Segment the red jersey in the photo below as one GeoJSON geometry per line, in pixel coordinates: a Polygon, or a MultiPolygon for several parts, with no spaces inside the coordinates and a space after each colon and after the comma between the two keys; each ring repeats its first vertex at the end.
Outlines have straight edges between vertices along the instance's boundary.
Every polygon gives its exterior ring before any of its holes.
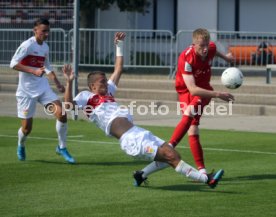
{"type": "Polygon", "coordinates": [[[192,45],[185,49],[180,55],[178,61],[178,66],[175,81],[175,87],[177,92],[180,93],[184,93],[189,91],[187,88],[182,75],[183,74],[193,75],[195,80],[195,84],[199,87],[210,90],[212,90],[212,88],[210,84],[211,74],[211,69],[212,61],[216,53],[216,46],[214,42],[210,42],[207,56],[205,60],[202,60],[195,52],[194,46],[192,45]]]}

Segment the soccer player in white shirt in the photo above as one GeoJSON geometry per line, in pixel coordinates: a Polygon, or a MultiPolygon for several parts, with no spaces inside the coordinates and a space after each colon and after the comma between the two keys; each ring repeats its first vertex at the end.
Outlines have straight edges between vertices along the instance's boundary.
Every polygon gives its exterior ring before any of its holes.
{"type": "MultiPolygon", "coordinates": [[[[194,168],[183,161],[175,149],[171,147],[168,143],[157,137],[150,132],[142,128],[135,126],[132,121],[132,117],[127,108],[119,106],[115,100],[114,95],[119,82],[123,67],[123,41],[126,33],[118,32],[115,35],[116,52],[115,69],[108,81],[105,74],[106,73],[99,71],[89,73],[87,82],[88,82],[89,91],[81,91],[73,100],[72,93],[72,82],[74,78],[74,74],[70,65],[66,65],[63,67],[63,71],[66,81],[66,86],[64,98],[66,109],[77,107],[84,110],[90,121],[93,122],[107,134],[116,138],[120,141],[121,149],[128,155],[141,159],[160,161],[158,163],[168,164],[175,169],[175,171],[184,175],[194,180],[208,184],[212,189],[216,186],[221,177],[222,173],[218,176],[214,175],[209,177],[205,174],[202,174],[194,168]]],[[[141,177],[135,177],[135,185],[138,186],[144,181],[141,177]]]]}
{"type": "Polygon", "coordinates": [[[18,71],[19,71],[19,81],[16,94],[17,102],[18,117],[21,118],[21,126],[18,131],[18,142],[17,155],[19,160],[25,160],[26,156],[25,147],[26,138],[30,133],[32,129],[33,117],[34,116],[37,102],[43,105],[46,109],[54,114],[56,118],[56,129],[58,136],[59,143],[55,151],[62,156],[69,163],[75,163],[74,158],[69,153],[66,147],[67,127],[67,119],[66,114],[62,114],[62,106],[58,97],[51,88],[47,79],[44,74],[53,81],[60,92],[64,92],[64,86],[60,84],[49,62],[49,47],[45,41],[48,37],[50,29],[48,20],[41,18],[35,21],[33,30],[34,36],[23,42],[16,51],[10,63],[10,67],[18,71]]]}

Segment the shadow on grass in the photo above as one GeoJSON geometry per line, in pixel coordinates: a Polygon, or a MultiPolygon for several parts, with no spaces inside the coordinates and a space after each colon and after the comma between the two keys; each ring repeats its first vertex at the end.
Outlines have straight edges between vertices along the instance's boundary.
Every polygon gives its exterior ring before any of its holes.
{"type": "Polygon", "coordinates": [[[242,176],[241,176],[225,178],[222,179],[225,181],[237,182],[244,181],[265,180],[276,180],[276,174],[260,174],[256,175],[242,176]]]}
{"type": "Polygon", "coordinates": [[[141,167],[145,165],[145,162],[141,161],[133,161],[115,162],[117,161],[111,162],[77,162],[74,164],[70,164],[64,161],[42,160],[29,160],[29,162],[36,162],[40,163],[55,164],[65,165],[80,166],[87,166],[91,165],[102,166],[131,166],[136,165],[141,167]]]}
{"type": "Polygon", "coordinates": [[[230,191],[224,191],[217,189],[217,188],[221,187],[219,186],[215,189],[212,189],[205,185],[198,183],[199,184],[196,183],[192,184],[185,184],[179,185],[161,186],[156,187],[154,186],[144,186],[144,188],[156,189],[160,190],[173,191],[181,191],[192,192],[196,191],[205,192],[212,193],[210,192],[216,193],[233,194],[239,194],[238,192],[230,191]]]}

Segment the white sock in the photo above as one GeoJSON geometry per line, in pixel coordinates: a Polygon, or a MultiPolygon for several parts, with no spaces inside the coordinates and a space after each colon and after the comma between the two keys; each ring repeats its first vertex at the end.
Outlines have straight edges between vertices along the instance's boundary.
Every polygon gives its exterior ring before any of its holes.
{"type": "Polygon", "coordinates": [[[199,168],[199,172],[203,174],[207,175],[207,170],[204,168],[200,169],[199,168]]]}
{"type": "Polygon", "coordinates": [[[67,123],[60,122],[59,120],[56,120],[56,129],[58,136],[59,143],[59,147],[62,149],[66,147],[67,133],[67,123]]]}
{"type": "Polygon", "coordinates": [[[188,164],[181,160],[175,169],[175,171],[184,175],[189,178],[194,179],[192,180],[199,181],[205,183],[207,182],[208,178],[206,174],[202,174],[199,172],[194,168],[188,164]]]}
{"type": "Polygon", "coordinates": [[[142,175],[143,178],[145,178],[152,173],[154,173],[155,172],[166,168],[169,167],[169,164],[165,163],[166,162],[153,161],[144,168],[142,170],[144,173],[142,175]]]}
{"type": "Polygon", "coordinates": [[[173,148],[176,148],[170,143],[167,144],[173,148]]]}
{"type": "Polygon", "coordinates": [[[23,134],[25,133],[22,132],[22,128],[19,128],[18,133],[18,146],[20,146],[25,147],[25,143],[27,136],[23,134]]]}

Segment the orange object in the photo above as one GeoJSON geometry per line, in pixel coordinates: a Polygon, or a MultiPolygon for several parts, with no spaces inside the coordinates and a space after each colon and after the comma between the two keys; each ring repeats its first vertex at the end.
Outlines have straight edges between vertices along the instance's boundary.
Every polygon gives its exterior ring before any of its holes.
{"type": "MultiPolygon", "coordinates": [[[[258,46],[254,45],[255,46],[247,45],[233,45],[228,47],[228,52],[231,52],[237,65],[248,65],[255,64],[253,58],[254,55],[259,55],[260,53],[258,46]]],[[[270,47],[266,48],[268,51],[272,53],[274,64],[276,61],[276,46],[268,46],[270,47]]]]}

